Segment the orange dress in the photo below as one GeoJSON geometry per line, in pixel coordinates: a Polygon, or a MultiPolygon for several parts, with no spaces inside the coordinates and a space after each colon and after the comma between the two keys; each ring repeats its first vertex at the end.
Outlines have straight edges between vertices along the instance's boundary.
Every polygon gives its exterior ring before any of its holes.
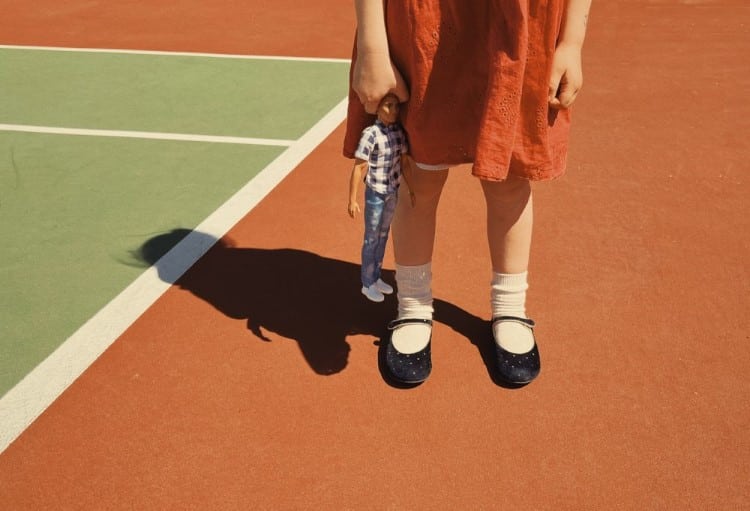
{"type": "MultiPolygon", "coordinates": [[[[386,27],[392,61],[402,74],[409,88],[411,98],[401,108],[401,122],[408,134],[412,156],[419,163],[430,165],[450,165],[473,163],[473,175],[486,180],[504,180],[511,174],[532,180],[545,180],[561,176],[565,170],[570,120],[570,111],[555,111],[548,108],[548,83],[552,59],[560,29],[565,0],[385,0],[386,27]]],[[[355,93],[350,91],[344,150],[344,156],[353,157],[362,129],[373,122],[373,117],[367,114],[355,93]]]]}

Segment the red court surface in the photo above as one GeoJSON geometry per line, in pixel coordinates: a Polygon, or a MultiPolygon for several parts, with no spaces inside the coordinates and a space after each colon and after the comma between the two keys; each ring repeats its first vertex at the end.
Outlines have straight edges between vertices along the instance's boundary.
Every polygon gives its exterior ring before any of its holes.
{"type": "MultiPolygon", "coordinates": [[[[750,8],[740,1],[606,1],[595,2],[585,54],[586,86],[576,106],[568,175],[558,181],[535,185],[536,227],[530,274],[529,313],[537,322],[543,369],[539,379],[523,389],[500,388],[490,377],[491,351],[488,326],[489,262],[483,230],[484,209],[478,185],[464,168],[452,171],[441,206],[434,266],[436,307],[432,378],[415,389],[397,389],[384,382],[378,366],[379,344],[396,303],[369,304],[357,292],[360,227],[345,214],[350,163],[341,157],[341,126],[128,330],[88,371],[0,456],[0,498],[5,509],[701,509],[750,509],[748,254],[750,249],[748,196],[749,70],[739,57],[750,53],[750,8]]],[[[220,3],[210,10],[141,8],[148,3],[128,2],[130,16],[120,19],[122,7],[56,8],[53,2],[38,3],[12,31],[3,20],[4,43],[286,54],[341,57],[349,54],[352,5],[317,1],[317,9],[285,2],[220,3]],[[310,26],[341,37],[330,49],[310,26]],[[241,32],[260,11],[268,21],[241,32]],[[274,40],[288,32],[301,39],[285,44],[274,40]]]]}
{"type": "Polygon", "coordinates": [[[110,2],[39,0],[32,8],[17,2],[2,0],[4,16],[0,23],[0,32],[3,44],[107,48],[265,55],[286,55],[335,58],[350,58],[354,31],[354,10],[350,4],[328,0],[309,2],[290,0],[257,0],[246,2],[234,0],[183,0],[178,3],[164,0],[129,0],[110,2]]]}

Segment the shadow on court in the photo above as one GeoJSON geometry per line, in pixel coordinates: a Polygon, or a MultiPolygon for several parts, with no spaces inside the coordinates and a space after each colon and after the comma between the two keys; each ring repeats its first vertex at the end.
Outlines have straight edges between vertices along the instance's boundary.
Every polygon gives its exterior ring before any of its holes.
{"type": "MultiPolygon", "coordinates": [[[[372,335],[379,339],[381,370],[388,322],[396,317],[396,296],[389,296],[383,304],[369,302],[360,292],[360,266],[355,264],[328,258],[304,250],[236,248],[223,239],[218,241],[206,234],[197,233],[214,246],[176,282],[179,287],[190,291],[230,318],[247,320],[247,327],[257,339],[269,342],[268,331],[295,340],[313,371],[324,376],[337,373],[346,368],[350,347],[345,337],[356,334],[372,335]]],[[[434,320],[449,326],[476,345],[491,376],[493,349],[488,338],[489,327],[487,322],[450,303],[436,299],[434,320]]],[[[147,240],[134,255],[143,263],[156,266],[161,278],[169,283],[169,268],[164,268],[162,256],[192,231],[185,229],[176,229],[147,240]]],[[[383,271],[384,280],[394,283],[394,271],[383,271]]]]}

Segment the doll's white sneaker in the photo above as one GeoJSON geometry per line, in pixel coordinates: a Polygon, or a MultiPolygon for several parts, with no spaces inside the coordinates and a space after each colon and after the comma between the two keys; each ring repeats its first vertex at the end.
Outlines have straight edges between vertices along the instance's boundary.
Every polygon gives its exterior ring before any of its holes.
{"type": "Polygon", "coordinates": [[[388,295],[393,293],[394,292],[394,288],[379,278],[374,284],[374,285],[379,292],[385,295],[388,295]]]}
{"type": "Polygon", "coordinates": [[[374,302],[382,302],[385,298],[383,294],[378,290],[376,282],[368,287],[363,286],[361,290],[362,294],[370,300],[374,302]]]}

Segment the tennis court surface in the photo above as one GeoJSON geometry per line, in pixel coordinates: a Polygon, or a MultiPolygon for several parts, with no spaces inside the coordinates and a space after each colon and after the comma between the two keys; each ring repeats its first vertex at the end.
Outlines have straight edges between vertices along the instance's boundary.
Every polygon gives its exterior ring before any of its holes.
{"type": "MultiPolygon", "coordinates": [[[[378,360],[396,299],[373,305],[358,293],[360,226],[345,214],[350,163],[341,154],[354,7],[333,2],[184,2],[178,7],[136,1],[111,5],[43,0],[28,8],[0,0],[5,16],[0,23],[0,308],[0,497],[3,509],[512,509],[750,509],[749,283],[750,221],[748,181],[750,110],[741,92],[750,87],[750,72],[739,57],[750,52],[750,7],[739,1],[594,1],[585,55],[586,85],[576,105],[568,174],[562,180],[535,185],[535,233],[528,311],[537,322],[544,369],[539,379],[523,389],[506,389],[493,382],[488,316],[489,274],[481,191],[465,167],[453,170],[441,204],[434,269],[436,306],[432,378],[415,389],[394,388],[384,380],[378,360]]],[[[393,281],[391,249],[384,263],[393,281]]]]}

